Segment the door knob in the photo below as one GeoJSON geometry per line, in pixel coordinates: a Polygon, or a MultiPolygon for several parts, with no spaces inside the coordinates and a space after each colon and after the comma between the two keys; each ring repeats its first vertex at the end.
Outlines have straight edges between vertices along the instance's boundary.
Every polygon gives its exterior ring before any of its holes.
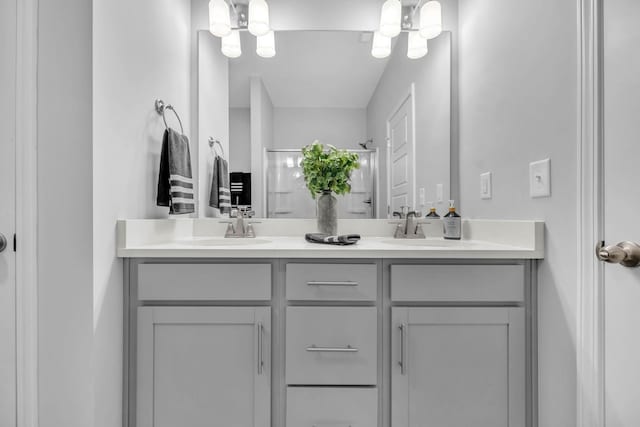
{"type": "Polygon", "coordinates": [[[6,249],[7,245],[7,240],[5,236],[1,233],[0,234],[0,252],[2,252],[6,249]]]}
{"type": "Polygon", "coordinates": [[[596,247],[596,255],[599,260],[609,263],[621,264],[627,267],[635,267],[640,265],[640,245],[634,242],[624,241],[614,245],[605,246],[604,241],[600,241],[596,247]]]}

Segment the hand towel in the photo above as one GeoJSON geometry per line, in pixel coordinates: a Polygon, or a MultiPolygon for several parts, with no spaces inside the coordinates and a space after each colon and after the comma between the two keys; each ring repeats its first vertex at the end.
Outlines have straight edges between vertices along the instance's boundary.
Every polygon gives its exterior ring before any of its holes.
{"type": "Polygon", "coordinates": [[[209,206],[215,208],[219,209],[221,214],[230,213],[231,211],[231,196],[229,186],[228,162],[220,156],[216,156],[213,165],[211,188],[210,191],[209,206]]]}
{"type": "Polygon", "coordinates": [[[305,240],[312,243],[318,243],[336,245],[351,245],[357,243],[360,239],[360,235],[357,234],[341,235],[334,236],[321,233],[307,233],[305,236],[305,240]]]}
{"type": "Polygon", "coordinates": [[[169,206],[169,214],[188,214],[195,212],[194,189],[192,175],[191,162],[188,137],[182,135],[172,129],[169,128],[165,130],[163,138],[158,182],[157,201],[157,206],[169,206]]]}

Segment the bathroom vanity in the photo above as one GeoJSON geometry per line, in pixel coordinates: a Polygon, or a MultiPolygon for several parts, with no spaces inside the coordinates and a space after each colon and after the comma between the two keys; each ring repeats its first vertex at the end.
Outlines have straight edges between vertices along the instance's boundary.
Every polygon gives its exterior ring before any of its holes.
{"type": "MultiPolygon", "coordinates": [[[[390,239],[394,227],[385,221],[341,222],[340,228],[360,233],[364,238],[355,246],[338,247],[306,243],[299,231],[313,229],[313,220],[268,220],[256,225],[257,239],[222,240],[224,225],[214,220],[120,221],[118,256],[125,258],[125,425],[143,427],[194,425],[277,427],[321,426],[403,427],[428,425],[529,427],[536,425],[536,260],[543,257],[543,223],[531,221],[468,221],[464,223],[466,239],[456,243],[434,238],[404,241],[390,239]]],[[[438,233],[426,226],[428,237],[438,233]]]]}

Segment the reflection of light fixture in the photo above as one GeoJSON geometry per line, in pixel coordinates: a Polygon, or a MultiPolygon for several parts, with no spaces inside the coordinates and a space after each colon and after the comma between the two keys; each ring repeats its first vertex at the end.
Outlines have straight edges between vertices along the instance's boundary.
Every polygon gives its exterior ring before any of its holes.
{"type": "Polygon", "coordinates": [[[276,55],[275,46],[275,39],[273,31],[269,31],[264,35],[257,37],[257,44],[256,53],[260,56],[264,58],[270,58],[276,55]]]}
{"type": "Polygon", "coordinates": [[[294,166],[294,161],[293,157],[287,157],[286,160],[286,164],[288,168],[293,168],[294,166]]]}
{"type": "Polygon", "coordinates": [[[441,4],[437,1],[429,1],[423,5],[420,12],[420,35],[428,40],[436,37],[442,32],[442,15],[441,4]]]}
{"type": "Polygon", "coordinates": [[[396,37],[401,31],[401,21],[402,19],[401,14],[402,6],[400,0],[386,0],[382,7],[380,23],[380,33],[387,37],[396,37]]]}
{"type": "Polygon", "coordinates": [[[230,58],[238,58],[241,54],[241,48],[240,35],[238,30],[234,30],[227,36],[222,38],[221,43],[221,50],[224,55],[230,58]]]}
{"type": "Polygon", "coordinates": [[[408,40],[407,57],[411,59],[418,59],[424,57],[428,52],[427,40],[420,35],[418,31],[412,31],[408,33],[408,40]]]}
{"type": "Polygon", "coordinates": [[[265,35],[270,31],[269,16],[269,7],[265,0],[251,0],[249,4],[249,17],[248,28],[250,33],[256,36],[261,36],[265,35]]]}
{"type": "Polygon", "coordinates": [[[374,34],[372,48],[371,53],[373,57],[378,58],[385,58],[390,55],[391,49],[391,38],[387,37],[376,31],[374,34]]]}
{"type": "Polygon", "coordinates": [[[230,12],[229,5],[223,0],[211,0],[209,3],[209,22],[210,32],[217,37],[223,37],[227,36],[231,33],[230,12]]]}

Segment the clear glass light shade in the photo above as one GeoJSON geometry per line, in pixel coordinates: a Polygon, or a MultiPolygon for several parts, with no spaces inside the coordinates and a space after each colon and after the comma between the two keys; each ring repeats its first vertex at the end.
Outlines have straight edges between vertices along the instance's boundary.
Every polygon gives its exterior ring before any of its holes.
{"type": "Polygon", "coordinates": [[[408,42],[407,57],[411,59],[418,59],[424,57],[428,53],[428,49],[427,40],[420,35],[418,31],[412,31],[408,33],[408,42]]]}
{"type": "Polygon", "coordinates": [[[391,38],[383,35],[379,32],[375,32],[374,34],[372,48],[371,53],[373,57],[378,58],[385,58],[389,56],[391,52],[391,38]]]}
{"type": "Polygon", "coordinates": [[[209,3],[209,23],[210,31],[214,36],[221,37],[228,36],[231,32],[230,12],[229,5],[223,0],[211,0],[209,3]]]}
{"type": "Polygon", "coordinates": [[[261,57],[265,58],[269,58],[274,57],[276,53],[275,46],[275,37],[273,31],[269,31],[264,35],[257,37],[257,44],[256,53],[261,57]]]}
{"type": "Polygon", "coordinates": [[[249,20],[248,25],[248,29],[250,33],[256,36],[261,36],[266,34],[270,31],[269,12],[269,7],[265,0],[251,0],[249,4],[248,17],[249,20]]]}
{"type": "Polygon", "coordinates": [[[402,10],[402,6],[400,0],[386,0],[382,7],[380,23],[380,32],[383,36],[390,37],[395,37],[400,34],[401,30],[402,10]]]}
{"type": "Polygon", "coordinates": [[[230,58],[236,58],[240,56],[242,52],[241,47],[240,34],[238,30],[232,30],[231,34],[227,36],[222,38],[221,43],[221,50],[224,55],[230,58]]]}
{"type": "Polygon", "coordinates": [[[426,39],[431,39],[436,37],[442,33],[442,13],[441,4],[437,1],[429,1],[423,5],[420,11],[420,22],[419,31],[421,36],[426,39]]]}

